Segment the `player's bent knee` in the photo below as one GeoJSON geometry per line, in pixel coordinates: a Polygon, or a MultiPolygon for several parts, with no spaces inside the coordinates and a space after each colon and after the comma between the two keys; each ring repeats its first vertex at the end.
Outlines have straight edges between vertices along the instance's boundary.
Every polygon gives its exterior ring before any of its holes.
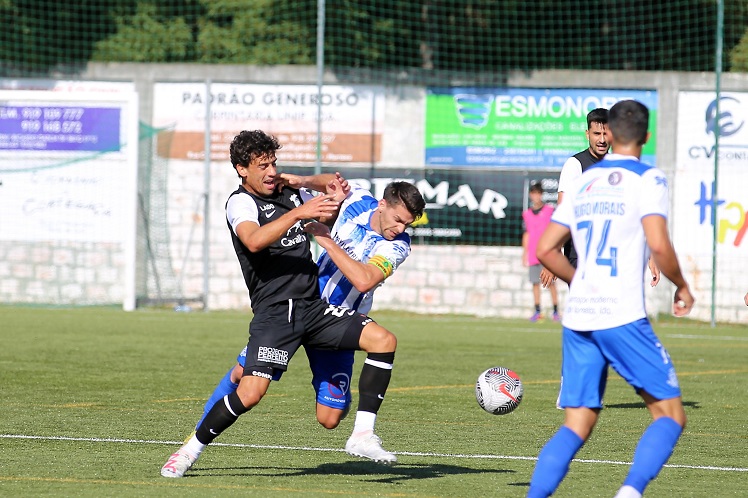
{"type": "Polygon", "coordinates": [[[382,342],[386,352],[395,351],[397,346],[397,339],[394,334],[390,332],[385,330],[386,333],[382,342]]]}
{"type": "Polygon", "coordinates": [[[270,380],[261,377],[251,376],[246,376],[241,379],[236,392],[245,408],[250,409],[258,404],[266,393],[269,386],[270,380]]]}
{"type": "Polygon", "coordinates": [[[244,367],[239,363],[237,363],[233,369],[230,376],[231,380],[231,382],[235,383],[239,383],[243,375],[244,367]]]}
{"type": "Polygon", "coordinates": [[[658,400],[645,391],[639,393],[644,400],[654,420],[663,417],[671,418],[684,429],[686,424],[686,414],[680,397],[658,400]]]}
{"type": "Polygon", "coordinates": [[[318,422],[326,429],[331,430],[336,428],[347,414],[350,408],[350,405],[346,405],[345,409],[342,410],[326,406],[318,403],[316,413],[318,422]]]}
{"type": "Polygon", "coordinates": [[[318,418],[318,422],[326,429],[330,430],[334,429],[338,426],[340,422],[340,418],[335,418],[329,417],[331,418],[318,418]]]}
{"type": "Polygon", "coordinates": [[[397,345],[397,339],[395,335],[383,327],[375,323],[369,323],[363,330],[360,339],[360,348],[368,352],[395,352],[397,345]]]}

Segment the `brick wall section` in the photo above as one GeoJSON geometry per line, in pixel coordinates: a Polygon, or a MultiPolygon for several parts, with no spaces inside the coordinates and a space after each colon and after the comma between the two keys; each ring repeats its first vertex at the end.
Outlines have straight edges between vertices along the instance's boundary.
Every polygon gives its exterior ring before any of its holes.
{"type": "Polygon", "coordinates": [[[92,243],[75,243],[56,241],[58,242],[0,242],[0,303],[59,305],[84,305],[117,304],[122,302],[124,295],[125,266],[120,255],[121,250],[117,245],[92,243]]]}
{"type": "MultiPolygon", "coordinates": [[[[529,318],[534,311],[531,285],[528,280],[528,269],[521,264],[521,247],[433,246],[415,245],[408,259],[376,292],[372,314],[379,310],[398,310],[426,314],[465,314],[483,317],[519,318],[529,318]]],[[[226,276],[218,277],[215,271],[211,280],[210,309],[249,309],[249,299],[239,271],[238,263],[225,265],[226,276]]],[[[663,282],[657,289],[646,289],[645,294],[648,312],[654,313],[667,308],[672,288],[671,284],[663,282]]],[[[552,308],[550,292],[544,289],[541,293],[541,304],[544,314],[550,315],[552,308]]],[[[559,280],[557,284],[559,308],[562,312],[568,290],[567,285],[559,280]]]]}
{"type": "MultiPolygon", "coordinates": [[[[387,309],[414,311],[427,314],[458,313],[489,317],[520,318],[529,317],[533,311],[532,287],[528,280],[528,269],[521,264],[521,247],[433,246],[414,246],[411,256],[377,292],[374,302],[374,310],[387,309]]],[[[544,312],[550,314],[552,310],[550,291],[544,290],[541,294],[541,304],[544,312]]],[[[559,284],[559,306],[563,305],[566,294],[566,284],[559,284]]]]}

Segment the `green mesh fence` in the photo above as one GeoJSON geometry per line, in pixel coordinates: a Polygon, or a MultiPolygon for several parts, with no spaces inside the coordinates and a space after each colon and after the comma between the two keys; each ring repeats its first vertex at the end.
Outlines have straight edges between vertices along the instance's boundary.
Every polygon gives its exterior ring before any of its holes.
{"type": "MultiPolygon", "coordinates": [[[[501,81],[502,70],[567,69],[610,69],[711,71],[715,68],[714,51],[717,35],[717,4],[715,0],[672,0],[667,2],[602,0],[597,2],[562,0],[532,1],[432,0],[326,1],[325,61],[330,67],[411,70],[415,80],[439,81],[441,72],[469,72],[494,73],[495,81],[501,81]]],[[[7,76],[47,75],[56,72],[74,72],[89,61],[172,62],[263,64],[314,64],[316,60],[317,1],[306,0],[133,0],[58,2],[49,0],[29,1],[1,0],[0,19],[4,27],[0,35],[0,74],[7,76]]],[[[741,71],[747,67],[746,1],[726,0],[724,4],[724,69],[741,71]]]]}
{"type": "MultiPolygon", "coordinates": [[[[748,3],[744,0],[598,1],[374,0],[356,1],[324,1],[324,70],[347,85],[373,85],[379,88],[414,87],[424,91],[417,104],[424,109],[418,163],[382,165],[380,159],[397,155],[386,147],[407,147],[405,140],[393,145],[380,135],[367,138],[364,147],[373,151],[354,165],[322,159],[322,171],[340,170],[376,185],[382,179],[407,178],[417,182],[428,198],[427,218],[414,230],[415,241],[423,244],[520,245],[522,229],[520,213],[525,206],[528,183],[541,180],[552,203],[563,158],[586,147],[584,115],[590,107],[612,105],[610,98],[635,97],[650,105],[654,123],[661,108],[656,98],[646,93],[646,80],[641,91],[597,92],[583,81],[568,79],[557,88],[513,89],[508,83],[511,73],[528,74],[544,70],[716,72],[736,73],[748,71],[748,3]],[[562,120],[550,113],[533,121],[525,119],[542,105],[575,106],[562,120]]],[[[317,62],[319,0],[81,0],[77,2],[0,0],[0,78],[77,79],[91,62],[107,62],[314,66],[317,62]]],[[[171,138],[180,139],[179,130],[173,135],[153,135],[141,148],[141,168],[157,165],[165,172],[178,153],[160,151],[171,138]]],[[[183,294],[178,277],[142,261],[162,278],[154,284],[159,298],[183,294]]],[[[141,193],[141,209],[159,210],[158,201],[165,199],[158,175],[154,175],[141,193]]],[[[713,109],[694,96],[692,113],[699,121],[693,133],[704,130],[704,109],[713,109]]],[[[165,234],[163,240],[149,239],[144,250],[153,259],[170,242],[165,234]]],[[[644,157],[657,163],[657,129],[644,157]]],[[[315,161],[290,159],[284,163],[306,172],[315,161]]],[[[744,211],[718,226],[746,226],[744,211]]],[[[705,169],[715,154],[708,143],[703,150],[705,169]]],[[[140,118],[155,130],[165,123],[150,123],[151,115],[140,118]]],[[[200,105],[198,90],[191,89],[195,109],[200,105]]],[[[148,219],[154,232],[167,230],[156,226],[157,217],[148,219]]],[[[169,266],[175,256],[167,254],[161,259],[169,266]]],[[[717,119],[707,113],[706,125],[717,119]]],[[[723,185],[740,183],[727,178],[723,185]]],[[[306,93],[315,91],[310,81],[306,93]]]]}

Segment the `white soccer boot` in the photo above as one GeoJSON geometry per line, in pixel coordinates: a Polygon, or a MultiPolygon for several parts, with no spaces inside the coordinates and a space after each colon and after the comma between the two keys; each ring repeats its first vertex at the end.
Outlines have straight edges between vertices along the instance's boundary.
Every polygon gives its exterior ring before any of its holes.
{"type": "Polygon", "coordinates": [[[197,457],[190,455],[182,446],[176,453],[172,454],[161,469],[161,476],[169,478],[180,478],[184,476],[185,472],[191,468],[193,464],[197,461],[197,457]]]}
{"type": "Polygon", "coordinates": [[[368,431],[361,433],[351,435],[345,446],[345,451],[350,455],[369,459],[379,463],[388,464],[396,463],[397,459],[394,454],[383,449],[381,445],[381,439],[372,432],[368,431]]]}

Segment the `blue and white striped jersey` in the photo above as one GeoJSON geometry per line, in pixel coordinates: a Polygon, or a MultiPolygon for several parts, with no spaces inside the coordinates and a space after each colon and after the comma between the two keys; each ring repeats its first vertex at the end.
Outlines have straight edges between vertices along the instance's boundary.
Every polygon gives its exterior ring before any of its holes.
{"type": "MultiPolygon", "coordinates": [[[[370,226],[371,217],[378,207],[378,201],[365,189],[353,187],[348,196],[341,206],[340,213],[331,230],[331,236],[336,243],[345,250],[350,257],[362,263],[374,263],[385,272],[385,280],[407,258],[411,251],[409,234],[403,232],[393,240],[387,240],[370,226]]],[[[345,277],[325,251],[318,258],[319,274],[319,284],[322,298],[333,304],[347,307],[364,314],[368,313],[372,306],[373,294],[377,287],[361,294],[345,277]]]]}

